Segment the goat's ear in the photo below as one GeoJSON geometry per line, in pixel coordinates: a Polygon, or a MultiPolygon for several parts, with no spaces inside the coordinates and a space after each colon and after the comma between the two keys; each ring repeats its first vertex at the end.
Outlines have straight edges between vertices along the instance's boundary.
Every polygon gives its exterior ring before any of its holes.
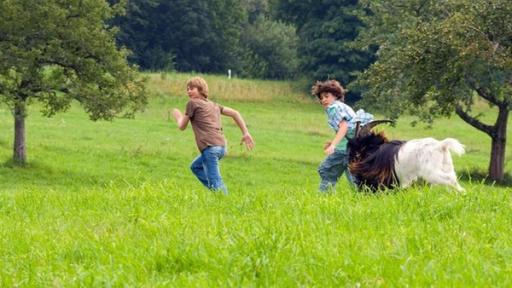
{"type": "Polygon", "coordinates": [[[389,120],[386,119],[382,120],[375,120],[368,123],[361,128],[356,135],[356,137],[363,137],[369,135],[372,129],[376,126],[380,124],[387,123],[394,123],[394,121],[393,120],[389,120]]]}

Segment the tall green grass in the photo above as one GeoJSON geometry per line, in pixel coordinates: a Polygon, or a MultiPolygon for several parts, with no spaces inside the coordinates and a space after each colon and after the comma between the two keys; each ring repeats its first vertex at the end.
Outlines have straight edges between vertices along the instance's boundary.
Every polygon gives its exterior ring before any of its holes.
{"type": "MultiPolygon", "coordinates": [[[[134,119],[119,119],[112,122],[91,122],[77,104],[68,112],[49,119],[39,115],[37,106],[31,107],[27,121],[27,146],[29,165],[22,169],[8,164],[12,154],[12,116],[4,106],[0,109],[0,160],[5,162],[0,168],[0,287],[102,287],[137,286],[144,287],[223,286],[359,286],[365,287],[414,286],[510,286],[512,246],[511,223],[512,197],[510,188],[488,185],[477,179],[462,179],[467,194],[456,194],[442,187],[417,185],[408,189],[373,195],[352,191],[343,177],[334,194],[320,195],[317,191],[318,179],[316,168],[323,157],[321,144],[332,137],[320,106],[302,94],[296,83],[240,80],[207,75],[212,97],[242,113],[256,141],[256,150],[247,153],[239,144],[240,132],[230,119],[224,118],[225,131],[229,141],[229,154],[221,163],[222,174],[229,189],[229,196],[207,192],[187,168],[197,153],[191,130],[180,132],[168,118],[168,109],[172,107],[183,109],[187,100],[183,88],[189,75],[177,74],[152,74],[150,107],[134,119]],[[217,89],[228,87],[222,94],[217,89]]],[[[466,145],[467,155],[453,158],[457,172],[463,174],[474,169],[485,171],[488,164],[490,143],[486,136],[453,117],[439,120],[431,130],[422,126],[413,128],[408,125],[412,118],[402,118],[395,127],[383,127],[391,138],[407,139],[430,136],[437,138],[454,137],[466,145]]],[[[512,171],[512,164],[508,160],[507,171],[512,171]]],[[[508,145],[507,160],[512,151],[508,145]]]]}

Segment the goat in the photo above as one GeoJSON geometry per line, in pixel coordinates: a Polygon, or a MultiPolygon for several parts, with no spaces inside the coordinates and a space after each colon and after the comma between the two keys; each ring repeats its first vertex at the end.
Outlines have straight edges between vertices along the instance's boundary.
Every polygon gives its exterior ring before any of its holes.
{"type": "Polygon", "coordinates": [[[461,156],[464,152],[464,147],[457,139],[449,138],[440,141],[432,138],[415,139],[407,141],[389,141],[383,132],[378,133],[371,130],[377,124],[393,122],[389,120],[376,120],[367,124],[360,129],[356,127],[356,136],[348,141],[349,161],[349,170],[359,188],[366,186],[373,191],[385,188],[407,187],[419,178],[429,183],[447,185],[461,192],[465,190],[459,184],[454,169],[450,152],[451,151],[461,156]]]}

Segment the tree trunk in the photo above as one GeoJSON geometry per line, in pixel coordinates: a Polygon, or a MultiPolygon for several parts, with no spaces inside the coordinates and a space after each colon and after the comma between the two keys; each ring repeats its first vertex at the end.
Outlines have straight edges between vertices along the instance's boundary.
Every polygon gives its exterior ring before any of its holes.
{"type": "Polygon", "coordinates": [[[13,160],[15,164],[22,165],[26,164],[26,151],[25,146],[26,148],[25,137],[25,101],[20,101],[15,104],[14,111],[14,120],[15,124],[14,135],[13,160]]]}
{"type": "Polygon", "coordinates": [[[488,171],[490,179],[501,183],[504,179],[504,171],[505,155],[507,131],[507,124],[509,112],[507,107],[499,107],[499,114],[495,126],[495,133],[492,138],[491,160],[489,166],[489,171],[488,171]]]}

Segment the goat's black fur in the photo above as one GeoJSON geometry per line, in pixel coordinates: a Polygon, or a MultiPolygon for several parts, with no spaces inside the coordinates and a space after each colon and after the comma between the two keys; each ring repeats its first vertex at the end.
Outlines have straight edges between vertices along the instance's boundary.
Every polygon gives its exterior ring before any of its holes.
{"type": "Polygon", "coordinates": [[[349,169],[357,184],[361,188],[366,186],[373,191],[385,188],[393,188],[399,184],[395,174],[394,167],[399,149],[406,142],[396,140],[391,142],[385,137],[383,133],[378,133],[372,132],[366,136],[351,138],[348,143],[349,157],[349,169]]]}

